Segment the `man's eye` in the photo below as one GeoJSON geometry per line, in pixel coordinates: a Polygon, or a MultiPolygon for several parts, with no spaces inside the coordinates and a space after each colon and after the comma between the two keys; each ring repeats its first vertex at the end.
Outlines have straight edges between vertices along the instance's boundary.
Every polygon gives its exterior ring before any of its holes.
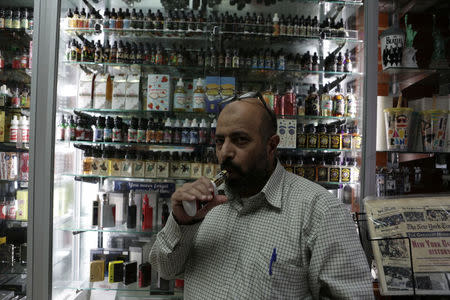
{"type": "Polygon", "coordinates": [[[249,141],[248,138],[244,137],[238,137],[236,140],[237,143],[241,145],[244,144],[245,144],[249,141]]]}

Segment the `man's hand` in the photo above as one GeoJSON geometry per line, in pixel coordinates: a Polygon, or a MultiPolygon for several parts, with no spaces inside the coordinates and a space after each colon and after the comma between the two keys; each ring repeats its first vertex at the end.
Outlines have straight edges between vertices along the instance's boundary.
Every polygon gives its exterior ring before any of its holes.
{"type": "Polygon", "coordinates": [[[180,225],[184,225],[192,223],[194,221],[203,219],[210,210],[216,206],[225,203],[227,200],[226,196],[220,195],[213,197],[214,189],[213,185],[210,180],[205,177],[202,177],[194,182],[185,184],[174,192],[171,198],[172,212],[175,218],[180,225]],[[181,201],[196,201],[207,202],[197,213],[196,215],[192,217],[186,214],[181,201]]]}

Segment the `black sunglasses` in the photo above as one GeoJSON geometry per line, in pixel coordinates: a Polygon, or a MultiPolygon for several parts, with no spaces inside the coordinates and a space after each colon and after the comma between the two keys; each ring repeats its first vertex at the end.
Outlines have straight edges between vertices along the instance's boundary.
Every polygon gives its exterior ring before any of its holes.
{"type": "Polygon", "coordinates": [[[277,126],[277,122],[276,117],[274,113],[268,106],[262,94],[258,91],[259,92],[251,91],[253,92],[248,92],[240,96],[236,95],[229,97],[219,102],[219,110],[221,111],[224,107],[225,105],[230,103],[234,101],[248,99],[253,98],[258,98],[267,112],[269,114],[272,125],[276,132],[277,126]]]}

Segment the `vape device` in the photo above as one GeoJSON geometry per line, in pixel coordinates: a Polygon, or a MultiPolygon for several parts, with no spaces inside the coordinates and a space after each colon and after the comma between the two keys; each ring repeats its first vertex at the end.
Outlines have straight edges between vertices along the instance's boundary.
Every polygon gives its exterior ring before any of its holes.
{"type": "Polygon", "coordinates": [[[100,199],[99,201],[99,197],[97,194],[97,200],[93,201],[92,220],[92,225],[95,226],[99,225],[98,223],[99,209],[99,205],[100,199]]]}
{"type": "Polygon", "coordinates": [[[128,202],[127,219],[127,228],[131,229],[132,228],[136,228],[136,227],[137,207],[134,200],[134,191],[130,191],[128,198],[128,202]]]}
{"type": "Polygon", "coordinates": [[[149,195],[145,194],[143,199],[142,208],[142,230],[150,229],[152,228],[153,220],[153,209],[150,205],[148,196],[149,195]]]}
{"type": "Polygon", "coordinates": [[[108,282],[111,283],[118,282],[122,282],[124,274],[123,273],[123,263],[125,263],[121,260],[119,261],[113,261],[109,262],[109,269],[108,282]]]}
{"type": "Polygon", "coordinates": [[[137,262],[135,261],[130,262],[124,263],[124,276],[123,280],[126,286],[127,285],[136,282],[137,282],[137,262]]]}
{"type": "Polygon", "coordinates": [[[103,194],[103,199],[101,209],[102,213],[101,214],[101,222],[100,226],[104,228],[107,227],[115,227],[115,213],[116,207],[114,204],[110,204],[109,201],[109,195],[106,193],[103,194]]]}
{"type": "Polygon", "coordinates": [[[139,266],[139,278],[138,285],[140,288],[149,286],[151,282],[151,267],[150,263],[146,262],[139,266]]]}
{"type": "Polygon", "coordinates": [[[90,282],[104,281],[105,273],[105,261],[103,260],[94,260],[96,261],[91,261],[90,266],[90,282]]]}
{"type": "MultiPolygon", "coordinates": [[[[198,210],[201,206],[201,205],[200,201],[182,201],[182,204],[185,211],[189,216],[195,216],[198,210]]],[[[213,180],[211,180],[214,189],[213,193],[213,197],[217,195],[217,187],[219,187],[226,179],[228,175],[228,173],[226,170],[222,170],[220,173],[215,176],[213,180]]]]}

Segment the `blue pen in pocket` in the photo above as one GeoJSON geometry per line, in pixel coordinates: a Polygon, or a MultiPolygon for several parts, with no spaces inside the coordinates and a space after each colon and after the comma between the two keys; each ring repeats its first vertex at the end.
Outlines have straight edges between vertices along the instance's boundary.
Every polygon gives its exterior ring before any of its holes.
{"type": "Polygon", "coordinates": [[[273,251],[270,262],[269,267],[269,274],[271,277],[272,273],[272,266],[275,261],[276,261],[277,255],[276,248],[274,248],[273,251]]]}

